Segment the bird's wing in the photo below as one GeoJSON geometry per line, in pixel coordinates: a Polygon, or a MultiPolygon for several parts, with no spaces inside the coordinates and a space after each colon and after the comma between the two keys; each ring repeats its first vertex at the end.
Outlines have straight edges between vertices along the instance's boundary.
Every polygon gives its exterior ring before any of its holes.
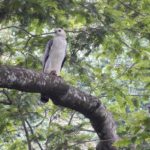
{"type": "Polygon", "coordinates": [[[49,53],[51,49],[53,42],[53,40],[49,40],[45,48],[45,51],[43,59],[43,68],[44,70],[45,66],[47,60],[49,56],[49,53]]]}
{"type": "Polygon", "coordinates": [[[61,66],[61,70],[64,64],[67,59],[67,45],[65,51],[65,56],[61,66]]]}

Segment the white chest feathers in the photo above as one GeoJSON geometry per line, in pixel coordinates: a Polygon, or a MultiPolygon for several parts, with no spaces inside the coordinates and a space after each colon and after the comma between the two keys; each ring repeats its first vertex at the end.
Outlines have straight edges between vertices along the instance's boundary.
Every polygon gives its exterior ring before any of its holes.
{"type": "Polygon", "coordinates": [[[62,63],[66,55],[66,50],[67,44],[66,39],[60,36],[56,36],[53,40],[53,43],[49,52],[49,56],[46,62],[44,70],[45,73],[50,73],[52,71],[56,71],[57,75],[61,74],[60,73],[62,63]]]}

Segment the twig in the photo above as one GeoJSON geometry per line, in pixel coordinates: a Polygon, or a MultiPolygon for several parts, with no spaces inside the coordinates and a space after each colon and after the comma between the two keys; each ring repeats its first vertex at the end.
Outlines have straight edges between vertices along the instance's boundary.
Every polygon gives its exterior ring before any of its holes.
{"type": "Polygon", "coordinates": [[[33,37],[34,35],[29,32],[23,28],[16,26],[6,26],[8,27],[1,28],[0,31],[5,29],[14,28],[24,31],[25,33],[33,37]]]}
{"type": "MultiPolygon", "coordinates": [[[[34,135],[34,132],[29,122],[27,121],[29,120],[25,120],[25,121],[28,125],[30,129],[32,135],[34,135]]],[[[36,137],[35,141],[38,145],[41,150],[43,150],[43,149],[36,136],[35,139],[36,137]]]]}
{"type": "Polygon", "coordinates": [[[28,131],[26,127],[24,119],[20,116],[21,118],[22,124],[26,135],[28,146],[28,150],[32,150],[31,142],[29,136],[28,131]]]}
{"type": "Polygon", "coordinates": [[[6,26],[8,27],[1,28],[0,31],[3,30],[11,28],[15,28],[21,30],[27,34],[31,37],[37,37],[39,36],[52,34],[55,32],[44,33],[42,34],[38,34],[36,35],[31,33],[25,29],[18,26],[6,26]]]}
{"type": "Polygon", "coordinates": [[[18,110],[22,124],[24,129],[27,141],[28,146],[28,150],[32,150],[32,147],[31,142],[29,136],[29,135],[25,122],[24,116],[23,116],[21,111],[18,105],[18,110]]]}
{"type": "Polygon", "coordinates": [[[73,112],[68,123],[68,125],[70,125],[76,112],[73,112]]]}
{"type": "MultiPolygon", "coordinates": [[[[142,16],[147,16],[145,15],[141,13],[140,14],[140,10],[135,9],[131,6],[124,3],[123,1],[119,0],[120,3],[127,8],[134,11],[136,13],[142,16]]],[[[150,15],[150,14],[146,14],[149,15],[150,15]]]]}
{"type": "Polygon", "coordinates": [[[0,104],[8,105],[12,105],[12,102],[8,102],[4,100],[2,101],[0,101],[0,104]]]}
{"type": "Polygon", "coordinates": [[[12,104],[12,101],[9,96],[7,91],[4,89],[3,90],[3,95],[4,93],[7,98],[8,103],[12,104]]]}

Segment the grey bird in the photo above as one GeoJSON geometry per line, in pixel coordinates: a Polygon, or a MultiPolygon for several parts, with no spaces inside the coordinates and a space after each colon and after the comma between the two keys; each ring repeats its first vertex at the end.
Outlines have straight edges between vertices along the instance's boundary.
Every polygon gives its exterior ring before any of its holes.
{"type": "MultiPolygon", "coordinates": [[[[62,68],[64,63],[66,59],[66,46],[67,48],[66,34],[64,30],[60,28],[58,28],[55,30],[55,34],[53,40],[49,40],[46,46],[44,55],[42,63],[43,63],[43,72],[48,74],[53,75],[59,76],[60,74],[61,68],[62,68]]],[[[49,98],[49,97],[43,94],[41,94],[41,101],[45,103],[48,102],[49,98]]]]}

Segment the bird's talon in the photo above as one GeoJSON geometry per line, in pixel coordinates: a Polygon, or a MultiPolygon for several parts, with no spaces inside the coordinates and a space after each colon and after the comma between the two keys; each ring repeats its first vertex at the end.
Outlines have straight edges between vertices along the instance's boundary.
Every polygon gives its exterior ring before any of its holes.
{"type": "Polygon", "coordinates": [[[63,78],[61,76],[57,76],[59,78],[63,78]]]}
{"type": "Polygon", "coordinates": [[[55,69],[54,71],[51,71],[50,75],[57,76],[55,69]]]}

